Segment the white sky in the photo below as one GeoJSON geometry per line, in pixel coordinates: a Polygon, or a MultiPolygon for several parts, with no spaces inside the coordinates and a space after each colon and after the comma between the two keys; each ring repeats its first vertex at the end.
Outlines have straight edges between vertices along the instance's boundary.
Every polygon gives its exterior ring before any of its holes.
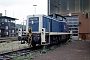
{"type": "Polygon", "coordinates": [[[21,24],[22,21],[23,23],[23,17],[25,21],[26,19],[28,14],[29,15],[35,14],[35,7],[32,5],[37,5],[36,10],[36,14],[43,14],[47,15],[47,0],[0,0],[0,13],[3,13],[3,17],[5,14],[5,9],[6,11],[6,15],[10,17],[13,17],[18,19],[20,20],[16,21],[17,24],[21,24]]]}

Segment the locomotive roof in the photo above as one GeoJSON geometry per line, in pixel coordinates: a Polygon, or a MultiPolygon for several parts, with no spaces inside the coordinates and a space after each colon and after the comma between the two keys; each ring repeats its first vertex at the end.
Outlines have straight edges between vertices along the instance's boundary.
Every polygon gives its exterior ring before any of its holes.
{"type": "MultiPolygon", "coordinates": [[[[55,14],[57,18],[57,16],[59,16],[65,19],[67,19],[65,17],[60,15],[61,14],[55,14]]],[[[53,16],[53,14],[52,14],[48,16],[53,16]]]]}

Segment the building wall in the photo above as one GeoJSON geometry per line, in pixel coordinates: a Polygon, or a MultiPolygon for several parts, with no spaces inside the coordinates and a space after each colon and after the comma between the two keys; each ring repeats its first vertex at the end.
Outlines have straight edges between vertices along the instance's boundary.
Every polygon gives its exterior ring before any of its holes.
{"type": "Polygon", "coordinates": [[[88,14],[88,18],[86,18],[86,13],[82,14],[84,13],[79,13],[79,20],[81,23],[79,26],[79,36],[82,40],[83,38],[84,40],[83,35],[86,35],[86,38],[87,40],[90,39],[90,16],[89,18],[90,14],[89,12],[88,14]]]}
{"type": "MultiPolygon", "coordinates": [[[[88,13],[88,18],[85,17],[87,17],[86,14],[87,13],[71,13],[71,16],[78,16],[79,22],[82,22],[78,24],[78,27],[79,31],[78,29],[79,39],[89,40],[90,38],[90,13],[88,13]]],[[[60,14],[63,16],[70,16],[67,14],[60,14]]]]}
{"type": "Polygon", "coordinates": [[[90,32],[89,29],[89,22],[90,24],[89,20],[90,18],[86,18],[85,14],[86,15],[87,14],[79,13],[79,20],[81,23],[81,25],[79,25],[79,33],[86,33],[90,32]],[[83,30],[83,28],[84,28],[84,29],[83,30]]]}
{"type": "Polygon", "coordinates": [[[12,21],[12,19],[4,18],[3,17],[0,21],[1,24],[0,27],[5,28],[0,30],[3,32],[1,32],[1,36],[16,36],[15,32],[16,34],[15,23],[10,21],[12,21]]]}

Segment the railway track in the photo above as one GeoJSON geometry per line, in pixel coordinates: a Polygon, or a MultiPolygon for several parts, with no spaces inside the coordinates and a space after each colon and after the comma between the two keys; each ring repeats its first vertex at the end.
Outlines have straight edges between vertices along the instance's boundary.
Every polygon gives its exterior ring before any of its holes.
{"type": "Polygon", "coordinates": [[[1,38],[0,39],[0,43],[5,42],[16,41],[17,41],[17,37],[3,37],[1,38]]]}
{"type": "MultiPolygon", "coordinates": [[[[26,49],[16,50],[16,51],[6,52],[6,53],[2,53],[0,54],[0,60],[13,60],[13,58],[15,58],[15,57],[20,57],[20,56],[27,56],[28,53],[30,55],[31,53],[38,52],[39,51],[39,53],[42,53],[42,51],[44,48],[42,48],[42,46],[36,46],[36,47],[26,48],[26,49]]],[[[57,44],[52,44],[52,45],[46,46],[48,52],[48,50],[51,50],[51,48],[52,46],[55,46],[56,48],[59,47],[64,44],[57,43],[57,44]]],[[[37,54],[34,54],[36,56],[37,54]]],[[[45,52],[45,49],[44,52],[45,52]]],[[[52,48],[53,49],[53,48],[52,48]]],[[[29,56],[30,57],[30,56],[29,56]]],[[[27,60],[28,60],[28,59],[27,60]]]]}
{"type": "MultiPolygon", "coordinates": [[[[46,48],[48,52],[48,50],[51,50],[50,47],[54,46],[54,45],[49,45],[49,46],[47,46],[44,48],[44,46],[36,46],[36,47],[26,48],[26,49],[16,50],[16,51],[6,52],[6,53],[2,53],[0,54],[0,60],[13,60],[14,57],[26,56],[27,54],[30,54],[30,53],[35,53],[34,55],[36,56],[38,51],[40,54],[45,53],[45,50],[44,49],[46,48]],[[36,52],[36,53],[35,52],[36,52]]],[[[60,45],[58,44],[57,46],[60,45]]]]}
{"type": "Polygon", "coordinates": [[[34,47],[23,49],[15,51],[8,52],[0,54],[0,60],[13,60],[14,57],[17,57],[29,54],[33,52],[35,52],[42,48],[42,46],[37,46],[35,47],[34,47]]]}

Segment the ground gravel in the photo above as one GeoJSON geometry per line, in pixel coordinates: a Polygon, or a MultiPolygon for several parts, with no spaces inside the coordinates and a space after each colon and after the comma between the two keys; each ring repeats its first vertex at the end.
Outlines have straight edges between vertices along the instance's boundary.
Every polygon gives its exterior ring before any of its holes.
{"type": "Polygon", "coordinates": [[[58,48],[52,51],[50,51],[43,55],[39,56],[32,60],[90,60],[90,41],[75,41],[69,44],[61,46],[63,47],[58,47],[58,48]]]}

